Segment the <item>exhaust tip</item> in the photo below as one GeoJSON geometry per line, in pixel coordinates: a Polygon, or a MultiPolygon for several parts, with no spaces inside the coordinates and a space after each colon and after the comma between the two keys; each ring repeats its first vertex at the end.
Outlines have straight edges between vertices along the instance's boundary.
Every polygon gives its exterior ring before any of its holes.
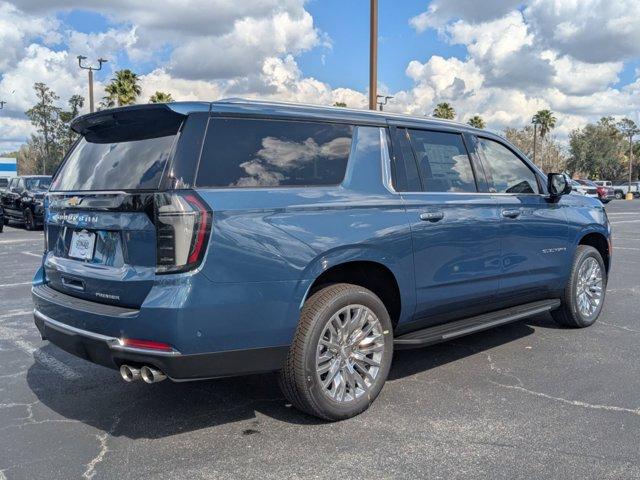
{"type": "Polygon", "coordinates": [[[144,366],[140,369],[140,373],[142,380],[148,384],[155,383],[165,380],[167,378],[165,374],[158,370],[148,366],[144,366]]]}
{"type": "Polygon", "coordinates": [[[122,365],[120,368],[120,373],[123,380],[127,382],[132,382],[141,379],[141,374],[139,369],[132,367],[128,365],[122,365]]]}

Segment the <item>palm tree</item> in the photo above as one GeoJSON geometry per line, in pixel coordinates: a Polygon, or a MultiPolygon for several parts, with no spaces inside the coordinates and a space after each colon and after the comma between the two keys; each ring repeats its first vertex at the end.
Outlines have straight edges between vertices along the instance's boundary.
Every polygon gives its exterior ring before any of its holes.
{"type": "Polygon", "coordinates": [[[156,91],[149,99],[149,103],[170,103],[174,102],[174,99],[173,99],[171,94],[169,93],[164,92],[160,91],[156,91]]]}
{"type": "Polygon", "coordinates": [[[486,125],[485,122],[482,117],[478,115],[475,115],[469,119],[467,123],[469,125],[476,128],[480,129],[484,129],[486,125]]]}
{"type": "Polygon", "coordinates": [[[135,73],[128,69],[115,71],[115,76],[105,88],[106,95],[103,99],[102,104],[106,107],[122,106],[134,104],[141,91],[139,84],[139,77],[135,73]]]}
{"type": "Polygon", "coordinates": [[[551,130],[555,128],[557,119],[553,114],[553,112],[547,109],[544,109],[537,112],[532,119],[532,123],[538,126],[540,138],[544,139],[551,130]]]}
{"type": "MultiPolygon", "coordinates": [[[[546,136],[556,125],[556,118],[553,114],[553,112],[547,109],[543,109],[538,111],[532,118],[532,122],[534,125],[533,159],[534,163],[536,162],[536,130],[539,130],[539,136],[543,141],[546,136]]],[[[541,167],[542,165],[543,160],[541,158],[541,167]]]]}
{"type": "Polygon", "coordinates": [[[451,120],[455,118],[456,114],[455,110],[450,104],[446,102],[442,102],[437,105],[433,112],[433,117],[444,119],[448,119],[451,120]]]}

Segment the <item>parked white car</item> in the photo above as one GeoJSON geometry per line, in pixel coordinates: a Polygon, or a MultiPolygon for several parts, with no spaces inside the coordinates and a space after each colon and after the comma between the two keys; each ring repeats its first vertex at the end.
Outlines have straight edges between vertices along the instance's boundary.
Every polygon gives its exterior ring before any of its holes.
{"type": "Polygon", "coordinates": [[[574,194],[586,196],[594,198],[598,198],[597,188],[581,184],[577,181],[572,179],[571,182],[572,192],[570,193],[574,194]]]}
{"type": "Polygon", "coordinates": [[[613,181],[613,187],[615,191],[615,195],[617,199],[621,199],[625,197],[628,192],[630,192],[636,197],[640,196],[640,182],[636,181],[631,182],[625,181],[613,181]]]}

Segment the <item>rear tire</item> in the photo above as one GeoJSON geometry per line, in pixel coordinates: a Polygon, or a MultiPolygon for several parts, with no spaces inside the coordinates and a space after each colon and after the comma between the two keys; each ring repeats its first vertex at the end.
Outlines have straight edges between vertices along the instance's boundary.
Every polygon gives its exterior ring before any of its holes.
{"type": "Polygon", "coordinates": [[[603,260],[600,254],[595,248],[585,245],[579,245],[575,253],[570,278],[564,292],[561,305],[558,309],[551,312],[554,319],[559,325],[576,328],[582,328],[590,326],[598,319],[604,303],[607,281],[607,274],[603,260]]]}
{"type": "Polygon", "coordinates": [[[393,352],[392,322],[383,303],[374,293],[360,286],[349,284],[334,284],[318,291],[305,302],[293,342],[286,362],[280,375],[280,386],[287,399],[297,408],[311,415],[330,421],[346,419],[357,415],[367,409],[379,394],[386,380],[390,368],[393,352]]]}
{"type": "Polygon", "coordinates": [[[616,191],[615,194],[615,198],[619,200],[623,198],[623,193],[620,191],[616,191]]]}

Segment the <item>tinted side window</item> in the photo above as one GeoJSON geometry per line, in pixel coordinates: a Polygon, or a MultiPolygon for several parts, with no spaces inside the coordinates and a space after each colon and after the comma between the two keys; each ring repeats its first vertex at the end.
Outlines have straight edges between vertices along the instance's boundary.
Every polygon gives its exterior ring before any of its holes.
{"type": "Polygon", "coordinates": [[[412,144],[417,158],[418,167],[425,192],[477,192],[473,170],[461,134],[415,130],[409,130],[412,144]]]}
{"type": "Polygon", "coordinates": [[[352,141],[353,127],[348,125],[308,122],[243,119],[221,119],[215,118],[210,120],[195,185],[202,187],[256,187],[337,185],[343,182],[352,141]]]}
{"type": "Polygon", "coordinates": [[[530,168],[508,148],[497,142],[479,137],[477,145],[479,152],[482,157],[486,167],[490,182],[493,186],[491,191],[495,193],[529,193],[527,194],[539,193],[539,189],[536,176],[530,168]]]}
{"type": "Polygon", "coordinates": [[[394,149],[395,164],[394,177],[394,187],[397,192],[417,192],[422,190],[420,178],[415,160],[409,139],[408,132],[403,128],[395,128],[394,149]]]}

